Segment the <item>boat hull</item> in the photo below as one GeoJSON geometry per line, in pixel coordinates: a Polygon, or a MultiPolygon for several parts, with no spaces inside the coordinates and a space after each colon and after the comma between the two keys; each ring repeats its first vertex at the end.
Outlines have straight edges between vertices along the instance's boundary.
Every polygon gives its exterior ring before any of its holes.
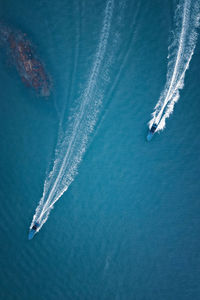
{"type": "Polygon", "coordinates": [[[30,240],[33,238],[37,231],[39,227],[39,223],[36,222],[32,227],[29,232],[28,237],[29,241],[30,240]]]}
{"type": "Polygon", "coordinates": [[[32,229],[29,231],[28,238],[30,241],[34,236],[36,232],[36,230],[32,229]]]}
{"type": "Polygon", "coordinates": [[[154,133],[153,133],[149,131],[147,137],[147,141],[151,141],[153,137],[154,133]]]}
{"type": "Polygon", "coordinates": [[[152,127],[149,129],[147,137],[147,141],[151,141],[151,140],[157,129],[158,124],[154,123],[153,123],[152,127]]]}

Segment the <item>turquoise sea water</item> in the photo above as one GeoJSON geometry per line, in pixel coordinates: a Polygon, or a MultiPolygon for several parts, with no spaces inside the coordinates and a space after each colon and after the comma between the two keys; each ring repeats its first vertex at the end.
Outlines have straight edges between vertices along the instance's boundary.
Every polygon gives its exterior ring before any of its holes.
{"type": "Polygon", "coordinates": [[[151,143],[146,143],[147,125],[153,108],[157,102],[166,80],[169,34],[173,27],[173,18],[178,1],[138,0],[112,1],[105,19],[106,1],[63,1],[14,1],[0,1],[0,19],[28,34],[53,81],[53,91],[48,100],[34,96],[34,92],[24,86],[8,59],[1,52],[0,71],[1,108],[0,113],[1,136],[0,227],[0,299],[12,300],[97,299],[154,300],[199,299],[200,233],[199,177],[200,125],[199,119],[200,75],[200,40],[197,41],[196,48],[185,77],[185,83],[173,113],[166,123],[166,129],[160,134],[156,134],[151,143]],[[94,117],[95,128],[87,131],[85,118],[76,131],[77,141],[69,158],[70,167],[82,149],[81,138],[87,136],[86,149],[77,166],[77,175],[72,174],[73,180],[68,189],[56,203],[47,221],[33,240],[27,241],[29,227],[43,193],[44,183],[54,163],[56,148],[60,159],[58,167],[62,165],[66,150],[57,146],[58,141],[67,139],[63,145],[67,147],[72,135],[70,119],[79,120],[79,108],[88,98],[90,102],[83,111],[85,116],[94,117]],[[97,116],[93,114],[93,98],[99,103],[97,116]],[[95,69],[95,75],[91,78],[91,72],[95,69]],[[105,50],[100,44],[101,36],[105,50]],[[89,85],[89,94],[85,95],[89,85]]]}

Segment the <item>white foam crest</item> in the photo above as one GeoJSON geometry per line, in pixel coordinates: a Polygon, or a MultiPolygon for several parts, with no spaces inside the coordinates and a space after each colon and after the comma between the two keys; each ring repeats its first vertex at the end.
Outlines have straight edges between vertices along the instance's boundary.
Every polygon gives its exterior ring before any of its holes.
{"type": "Polygon", "coordinates": [[[180,96],[180,91],[184,86],[184,79],[186,71],[189,67],[189,65],[193,55],[197,40],[197,28],[199,25],[199,0],[187,0],[183,1],[181,0],[178,5],[176,10],[175,17],[175,22],[176,26],[173,35],[173,39],[168,49],[168,63],[167,80],[165,86],[163,90],[152,114],[152,118],[149,123],[149,129],[154,123],[158,124],[157,131],[165,129],[165,121],[170,115],[173,111],[175,103],[179,100],[180,96]]]}
{"type": "MultiPolygon", "coordinates": [[[[76,102],[77,106],[68,119],[68,124],[65,138],[59,137],[58,145],[56,149],[54,166],[52,170],[45,181],[43,195],[37,208],[31,224],[31,228],[35,222],[39,222],[40,226],[39,230],[47,219],[49,214],[55,203],[63,194],[66,191],[76,175],[78,166],[86,150],[90,133],[92,132],[97,120],[98,113],[103,99],[103,85],[107,84],[107,80],[98,85],[98,79],[103,63],[109,36],[114,6],[114,0],[108,0],[106,4],[101,34],[97,50],[94,61],[85,90],[81,96],[76,102]]],[[[104,71],[108,72],[110,66],[109,63],[104,71]]]]}

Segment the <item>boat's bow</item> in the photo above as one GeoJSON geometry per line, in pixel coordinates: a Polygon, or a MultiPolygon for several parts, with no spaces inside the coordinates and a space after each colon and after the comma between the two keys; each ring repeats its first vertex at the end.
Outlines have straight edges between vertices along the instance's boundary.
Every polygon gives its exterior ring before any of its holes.
{"type": "Polygon", "coordinates": [[[151,140],[153,136],[156,131],[158,124],[154,123],[150,129],[149,130],[147,136],[147,141],[150,141],[151,140]]]}
{"type": "Polygon", "coordinates": [[[31,240],[34,236],[37,231],[37,230],[39,227],[39,223],[35,223],[30,230],[28,235],[28,239],[31,240]]]}

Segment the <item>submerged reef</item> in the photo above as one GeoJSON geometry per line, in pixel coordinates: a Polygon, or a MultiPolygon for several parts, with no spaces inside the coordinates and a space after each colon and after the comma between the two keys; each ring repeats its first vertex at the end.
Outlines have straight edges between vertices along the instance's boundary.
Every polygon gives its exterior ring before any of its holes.
{"type": "Polygon", "coordinates": [[[50,95],[51,87],[51,83],[50,78],[47,74],[44,65],[41,61],[37,56],[32,45],[32,44],[28,38],[26,33],[22,33],[20,30],[16,30],[7,26],[0,22],[0,44],[1,48],[5,48],[8,56],[10,60],[15,67],[17,71],[25,85],[34,89],[38,95],[46,97],[50,95]]]}

